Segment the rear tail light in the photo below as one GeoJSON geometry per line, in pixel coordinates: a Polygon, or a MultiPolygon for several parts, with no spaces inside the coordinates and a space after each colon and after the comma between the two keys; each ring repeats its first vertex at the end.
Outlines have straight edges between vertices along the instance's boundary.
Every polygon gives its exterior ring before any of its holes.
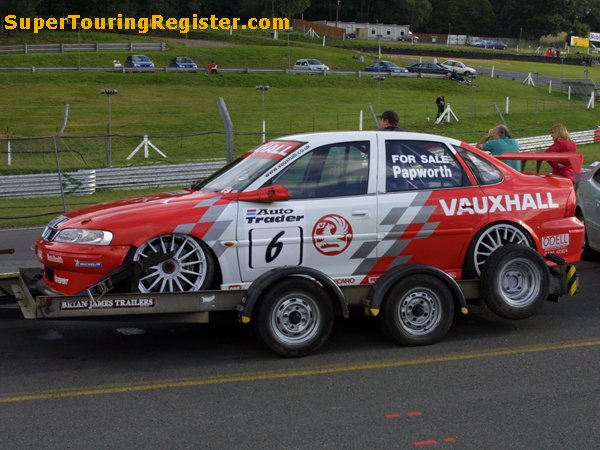
{"type": "Polygon", "coordinates": [[[565,215],[566,217],[570,217],[575,216],[577,203],[576,201],[576,197],[575,190],[571,189],[566,205],[565,211],[565,215]]]}

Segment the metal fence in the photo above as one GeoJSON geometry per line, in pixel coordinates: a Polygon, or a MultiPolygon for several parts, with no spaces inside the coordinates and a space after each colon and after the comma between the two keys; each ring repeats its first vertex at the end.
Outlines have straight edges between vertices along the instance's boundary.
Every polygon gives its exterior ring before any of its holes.
{"type": "Polygon", "coordinates": [[[96,42],[98,43],[70,43],[48,44],[27,44],[5,45],[0,46],[0,55],[5,54],[25,54],[48,53],[87,52],[116,51],[167,51],[167,44],[163,42],[140,42],[118,43],[96,42]]]}

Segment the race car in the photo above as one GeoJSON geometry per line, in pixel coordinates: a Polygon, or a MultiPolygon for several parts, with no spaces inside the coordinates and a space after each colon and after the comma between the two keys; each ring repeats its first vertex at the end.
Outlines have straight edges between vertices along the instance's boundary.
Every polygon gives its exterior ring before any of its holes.
{"type": "Polygon", "coordinates": [[[188,189],[107,203],[64,214],[49,223],[35,247],[37,258],[44,265],[43,280],[48,290],[65,295],[76,295],[127,266],[136,265],[141,269],[119,283],[120,292],[185,292],[209,289],[232,290],[246,289],[253,281],[275,267],[303,266],[327,273],[339,286],[372,285],[387,272],[402,265],[421,264],[439,268],[455,280],[478,279],[490,255],[500,247],[515,243],[570,264],[579,261],[585,226],[575,217],[576,201],[572,181],[558,177],[520,173],[499,160],[458,139],[411,132],[363,131],[299,134],[268,141],[247,152],[209,178],[195,183],[188,189]]]}

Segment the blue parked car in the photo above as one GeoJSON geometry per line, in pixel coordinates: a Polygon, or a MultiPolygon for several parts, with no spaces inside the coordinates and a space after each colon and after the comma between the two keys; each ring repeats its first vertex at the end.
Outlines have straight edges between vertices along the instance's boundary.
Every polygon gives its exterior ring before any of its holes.
{"type": "Polygon", "coordinates": [[[198,65],[189,57],[185,56],[180,56],[182,57],[176,57],[171,60],[169,64],[169,67],[174,68],[180,68],[197,69],[198,65]]]}
{"type": "Polygon", "coordinates": [[[406,73],[409,71],[405,68],[399,66],[393,62],[387,61],[376,61],[371,64],[364,69],[367,72],[378,72],[401,73],[406,73]]]}
{"type": "Polygon", "coordinates": [[[470,44],[471,46],[483,48],[493,49],[506,50],[507,46],[507,44],[503,42],[499,41],[487,40],[483,40],[479,41],[476,41],[470,44]]]}
{"type": "Polygon", "coordinates": [[[154,68],[155,66],[154,62],[148,57],[144,55],[131,55],[127,57],[125,63],[125,67],[134,68],[154,68]]]}

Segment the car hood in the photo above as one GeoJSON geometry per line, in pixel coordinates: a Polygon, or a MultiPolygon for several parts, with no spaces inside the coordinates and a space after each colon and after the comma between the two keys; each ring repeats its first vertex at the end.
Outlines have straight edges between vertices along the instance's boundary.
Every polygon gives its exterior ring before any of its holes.
{"type": "Polygon", "coordinates": [[[135,245],[140,240],[144,240],[148,237],[164,233],[173,232],[178,225],[192,223],[196,223],[221,194],[207,192],[187,190],[169,192],[104,203],[80,210],[69,212],[63,215],[69,219],[59,225],[58,229],[71,228],[82,228],[107,230],[113,232],[114,236],[113,245],[135,245]]]}

